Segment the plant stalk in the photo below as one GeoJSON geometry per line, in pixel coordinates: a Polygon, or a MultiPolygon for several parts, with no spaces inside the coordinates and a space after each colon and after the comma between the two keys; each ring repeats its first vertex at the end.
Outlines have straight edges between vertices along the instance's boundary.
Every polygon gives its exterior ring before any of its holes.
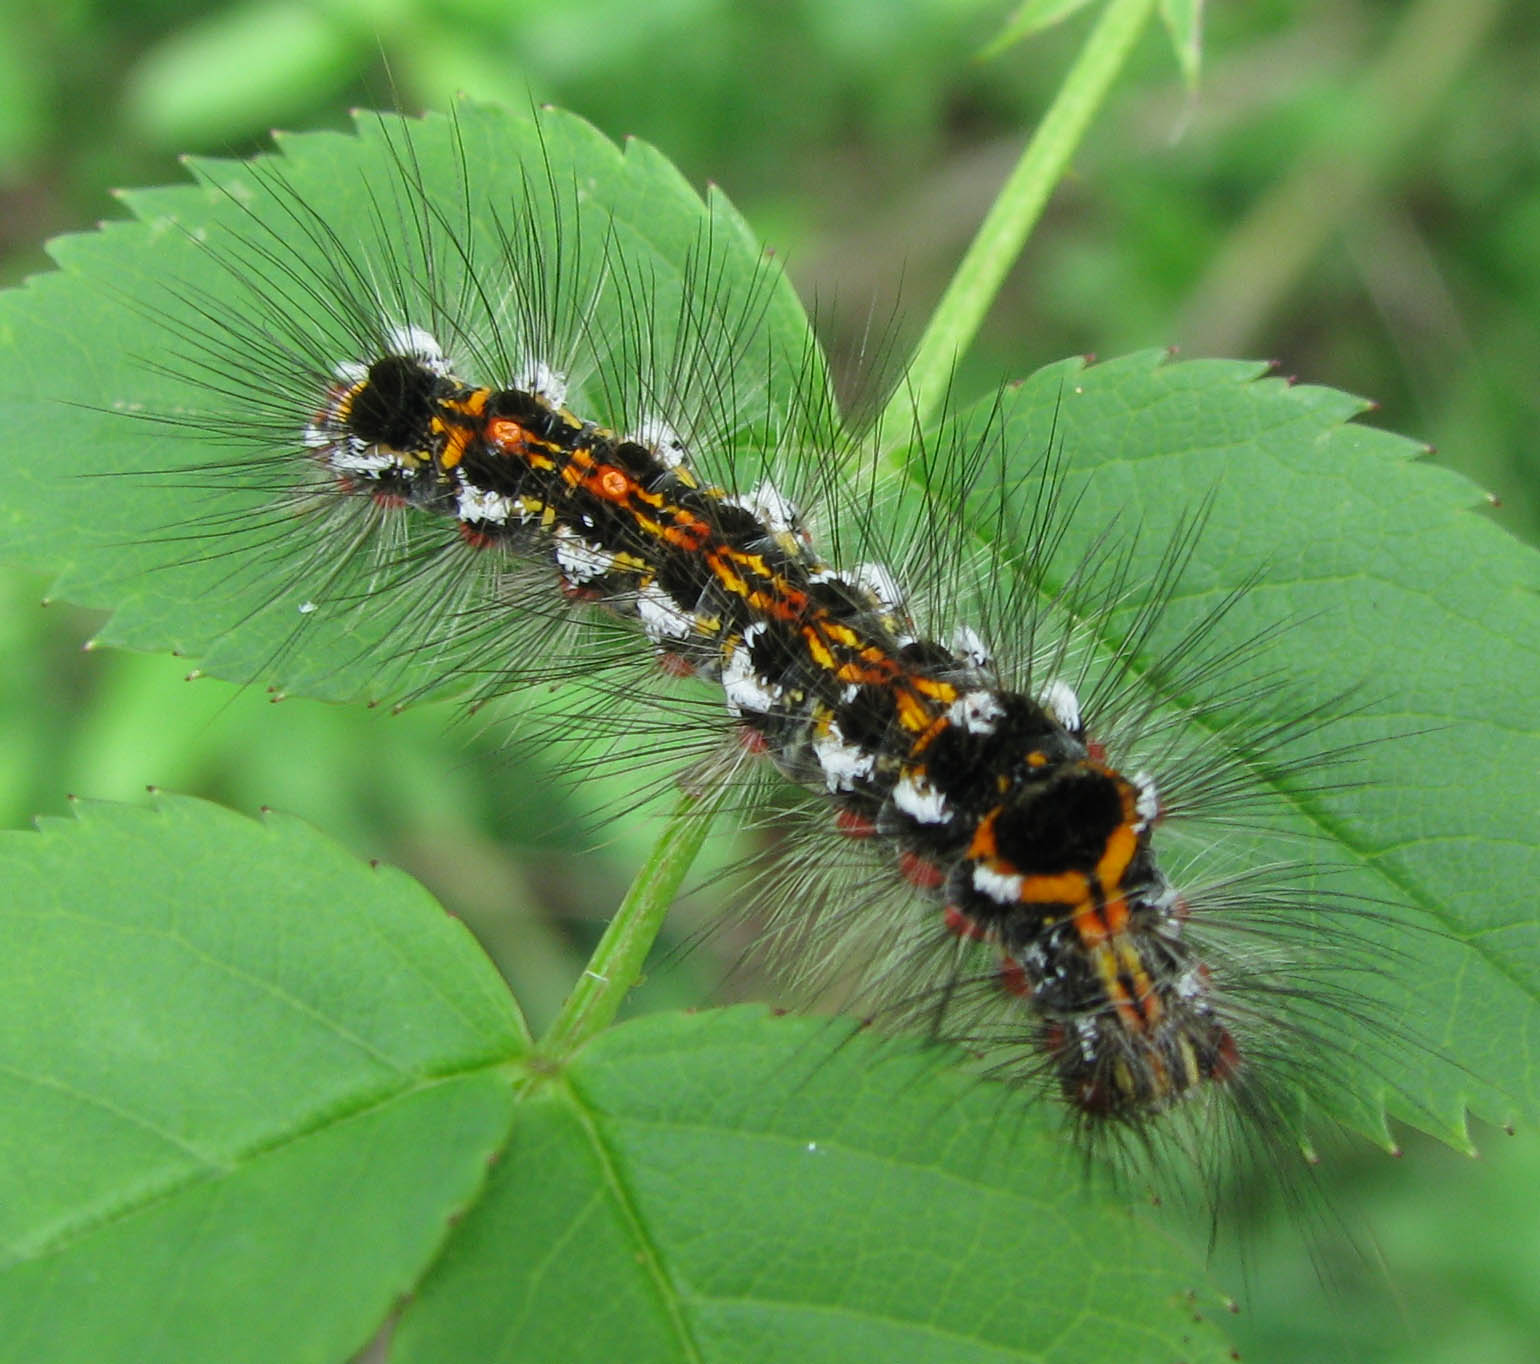
{"type": "Polygon", "coordinates": [[[564,1058],[612,1023],[626,995],[642,977],[642,968],[669,909],[713,822],[711,802],[695,794],[682,794],[666,828],[631,885],[584,970],[559,1013],[536,1047],[549,1061],[564,1058]]]}
{"type": "Polygon", "coordinates": [[[888,431],[906,433],[931,421],[943,405],[956,365],[973,340],[1008,271],[1012,267],[1111,86],[1155,10],[1158,0],[1110,0],[967,250],[918,343],[903,383],[879,418],[878,441],[882,449],[893,443],[888,431]]]}

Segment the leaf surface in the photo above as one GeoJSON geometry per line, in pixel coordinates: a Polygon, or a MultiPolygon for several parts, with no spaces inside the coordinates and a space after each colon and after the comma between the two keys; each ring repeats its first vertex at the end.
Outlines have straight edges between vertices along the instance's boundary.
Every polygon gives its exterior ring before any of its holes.
{"type": "Polygon", "coordinates": [[[437,1250],[453,1215],[474,1197],[514,1115],[510,1065],[526,1044],[504,986],[467,933],[400,872],[367,868],[298,822],[270,816],[260,824],[194,801],[162,798],[153,810],[85,802],[74,821],[48,820],[37,833],[0,834],[6,900],[0,909],[0,1164],[8,1174],[0,1211],[0,1359],[337,1360],[363,1343],[437,1250]]]}
{"type": "Polygon", "coordinates": [[[768,1017],[756,1008],[691,1015],[651,1015],[598,1037],[528,1109],[483,1201],[401,1320],[395,1342],[401,1360],[624,1358],[665,1361],[976,1361],[1226,1357],[1219,1333],[1196,1306],[1202,1275],[1134,1209],[1085,1187],[1084,1170],[1044,1110],[1022,1111],[1018,1098],[939,1067],[936,1056],[854,1034],[846,1021],[768,1017]]]}

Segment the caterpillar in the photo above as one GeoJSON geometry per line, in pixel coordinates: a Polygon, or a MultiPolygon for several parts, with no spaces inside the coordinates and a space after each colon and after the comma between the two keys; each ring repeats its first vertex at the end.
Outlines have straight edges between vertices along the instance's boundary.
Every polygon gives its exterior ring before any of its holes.
{"type": "Polygon", "coordinates": [[[1000,687],[978,635],[962,625],[951,647],[913,635],[899,616],[902,600],[886,568],[870,563],[843,575],[817,555],[793,505],[768,481],[740,496],[701,484],[674,442],[627,438],[579,418],[536,389],[476,387],[456,378],[435,337],[414,328],[389,332],[381,357],[344,361],[303,441],[347,495],[445,517],[471,551],[513,555],[553,566],[563,595],[636,620],[666,672],[717,682],[746,749],[763,752],[790,780],[825,793],[842,834],[881,841],[903,877],[933,900],[948,932],[998,948],[1002,991],[1028,1002],[1066,1098],[1088,1112],[1115,1114],[1158,1110],[1205,1080],[1223,1081],[1238,1063],[1234,1041],[1216,1015],[1198,962],[1180,936],[1180,900],[1158,867],[1150,839],[1161,812],[1153,778],[1117,772],[1087,737],[1074,690],[1055,680],[1037,698],[1000,687]]]}
{"type": "Polygon", "coordinates": [[[1268,654],[1278,623],[1243,624],[1247,579],[1194,608],[1178,602],[1205,517],[1201,497],[1152,555],[1107,527],[1067,549],[1067,528],[1091,494],[1060,468],[1056,435],[1023,447],[1010,394],[903,434],[847,422],[779,277],[723,205],[654,241],[677,208],[663,192],[629,217],[608,194],[571,125],[546,115],[500,174],[487,132],[469,112],[451,124],[375,126],[388,171],[323,188],[275,164],[207,168],[206,193],[224,224],[180,243],[200,273],[142,308],[167,344],[143,360],[180,388],[185,406],[136,414],[227,459],[149,471],[158,487],[195,485],[214,501],[164,537],[214,564],[230,600],[205,604],[224,671],[286,675],[306,690],[419,697],[452,688],[528,701],[526,722],[617,747],[611,762],[667,763],[742,812],[789,804],[792,823],[751,889],[804,991],[843,984],[865,1014],[973,1051],[990,1074],[1053,1092],[1092,1140],[1241,1125],[1287,1143],[1298,1093],[1334,1095],[1333,1036],[1342,1016],[1379,1016],[1355,985],[1374,908],[1322,887],[1308,860],[1276,852],[1263,795],[1331,770],[1330,703],[1297,704],[1268,654]]]}

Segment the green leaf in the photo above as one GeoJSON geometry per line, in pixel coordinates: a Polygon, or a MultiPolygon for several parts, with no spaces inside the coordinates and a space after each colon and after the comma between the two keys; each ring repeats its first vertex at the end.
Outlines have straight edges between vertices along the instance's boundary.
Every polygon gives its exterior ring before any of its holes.
{"type": "Polygon", "coordinates": [[[297,822],[272,816],[259,824],[194,801],[162,798],[153,810],[84,803],[76,821],[46,820],[38,833],[0,834],[0,1111],[0,1167],[8,1173],[0,1213],[0,1360],[337,1360],[363,1344],[437,1251],[453,1216],[474,1197],[513,1117],[510,1066],[526,1043],[502,983],[467,933],[400,872],[365,867],[297,822]]]}
{"type": "Polygon", "coordinates": [[[998,33],[982,50],[981,57],[987,59],[996,56],[1009,47],[1037,33],[1057,25],[1090,4],[1092,0],[1023,0],[998,33]]]}
{"type": "Polygon", "coordinates": [[[398,1323],[393,1357],[408,1364],[431,1360],[792,1360],[977,1361],[1227,1357],[1216,1329],[1195,1311],[1198,1274],[1117,1199],[1095,1200],[1084,1187],[1084,1169],[1040,1113],[1021,1112],[999,1092],[938,1068],[935,1056],[883,1046],[842,1021],[767,1017],[756,1009],[688,1016],[652,1015],[604,1034],[524,1110],[513,1141],[480,1203],[398,1323]]]}
{"type": "MultiPolygon", "coordinates": [[[[1469,482],[1425,460],[1425,446],[1351,422],[1369,405],[1342,392],[1264,377],[1266,366],[1238,361],[1167,362],[1162,351],[1091,365],[1075,360],[1041,370],[1002,403],[990,399],[956,418],[960,442],[997,441],[1028,489],[1039,484],[1041,452],[1062,447],[1076,512],[1044,581],[1028,587],[1048,601],[1112,525],[1137,535],[1129,550],[1128,583],[1150,582],[1184,516],[1208,508],[1197,550],[1143,657],[1159,657],[1240,583],[1252,586],[1212,629],[1207,648],[1254,653],[1248,666],[1288,681],[1257,721],[1320,713],[1322,721],[1280,753],[1282,774],[1256,773],[1252,785],[1269,814],[1264,827],[1212,827],[1189,848],[1163,830],[1163,857],[1180,877],[1185,860],[1200,874],[1307,860],[1325,893],[1358,897],[1359,908],[1331,926],[1353,940],[1335,987],[1352,1003],[1318,1044],[1346,1072],[1333,1115],[1386,1142],[1381,1109],[1464,1148],[1466,1109],[1499,1124],[1540,1110],[1540,1075],[1532,1059],[1540,1022],[1540,931],[1533,890],[1540,872],[1534,813],[1540,806],[1540,708],[1533,680],[1540,672],[1540,557],[1474,511],[1484,500],[1469,482]],[[1322,770],[1320,753],[1350,748],[1351,760],[1322,770]],[[1258,652],[1247,643],[1268,631],[1279,635],[1258,652]]],[[[1137,598],[1107,623],[1106,648],[1137,609],[1137,598]]]]}
{"type": "Polygon", "coordinates": [[[1203,0],[1161,0],[1160,10],[1186,83],[1190,90],[1196,87],[1200,70],[1202,47],[1202,22],[1203,0]]]}

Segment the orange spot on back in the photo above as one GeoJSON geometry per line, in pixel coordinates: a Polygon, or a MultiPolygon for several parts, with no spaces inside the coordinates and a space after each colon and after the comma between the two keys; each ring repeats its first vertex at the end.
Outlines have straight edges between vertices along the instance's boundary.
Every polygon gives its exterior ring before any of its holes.
{"type": "Polygon", "coordinates": [[[528,430],[517,422],[509,418],[494,418],[486,424],[484,435],[488,443],[506,452],[512,452],[522,449],[528,440],[528,430]]]}

